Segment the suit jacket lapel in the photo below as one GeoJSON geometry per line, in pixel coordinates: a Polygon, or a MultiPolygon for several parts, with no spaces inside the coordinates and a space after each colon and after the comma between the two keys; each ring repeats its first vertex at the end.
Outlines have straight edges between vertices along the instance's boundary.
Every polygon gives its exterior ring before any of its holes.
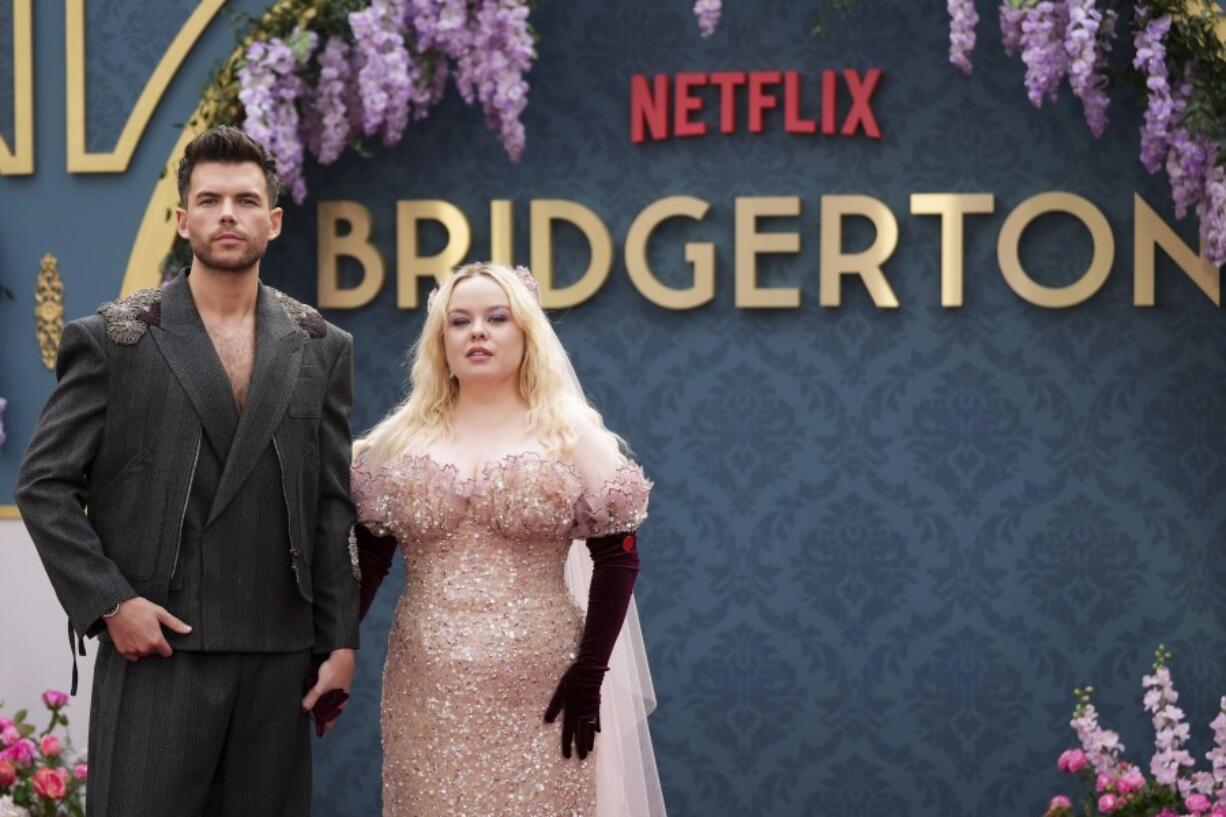
{"type": "Polygon", "coordinates": [[[231,387],[214,347],[195,306],[183,272],[162,290],[160,325],[151,326],[150,333],[168,365],[194,406],[212,446],[223,459],[229,451],[239,418],[231,387]]]}
{"type": "Polygon", "coordinates": [[[286,412],[299,371],[305,339],[284,308],[266,286],[261,283],[257,311],[256,349],[252,378],[245,408],[239,419],[208,518],[209,524],[221,513],[238,492],[257,461],[269,444],[275,430],[286,412]]]}

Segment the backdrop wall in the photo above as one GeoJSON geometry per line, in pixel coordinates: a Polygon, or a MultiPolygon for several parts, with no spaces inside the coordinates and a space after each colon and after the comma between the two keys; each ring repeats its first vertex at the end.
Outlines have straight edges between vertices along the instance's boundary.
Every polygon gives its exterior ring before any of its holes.
{"type": "MultiPolygon", "coordinates": [[[[477,112],[452,95],[399,145],[308,172],[313,198],[286,211],[287,230],[266,259],[264,280],[306,301],[315,300],[316,202],[353,199],[370,209],[390,281],[371,306],[326,315],[356,336],[356,430],[371,426],[404,393],[404,352],[420,328],[421,312],[395,308],[396,201],[444,198],[473,223],[473,259],[489,255],[488,201],[514,201],[517,261],[527,263],[529,200],[568,198],[592,208],[609,227],[618,250],[610,280],[589,302],[553,316],[581,377],[611,427],[626,434],[656,485],[643,538],[639,606],[661,705],[651,721],[666,798],[674,815],[811,815],[844,811],[907,814],[1039,814],[1060,785],[1054,757],[1069,744],[1073,686],[1095,683],[1103,716],[1145,766],[1152,737],[1140,706],[1140,680],[1159,641],[1169,645],[1200,757],[1225,684],[1222,583],[1226,576],[1225,434],[1226,325],[1219,310],[1165,257],[1158,264],[1158,308],[1132,306],[1133,192],[1172,222],[1165,185],[1147,178],[1137,159],[1138,104],[1128,89],[1116,90],[1108,134],[1095,142],[1071,98],[1038,112],[1025,99],[1021,64],[1001,55],[992,6],[983,2],[975,74],[966,79],[946,63],[947,18],[939,5],[863,3],[823,42],[809,39],[813,3],[730,4],[715,37],[701,41],[687,3],[542,4],[532,16],[539,35],[523,162],[512,167],[477,112]],[[632,145],[627,134],[631,74],[766,69],[799,70],[815,92],[823,68],[884,69],[874,103],[883,139],[812,138],[783,134],[780,111],[767,113],[767,132],[632,145]],[[996,263],[996,237],[1009,210],[1032,194],[1055,189],[1080,194],[1104,211],[1116,238],[1109,281],[1088,303],[1062,311],[1026,304],[1005,285],[996,263]],[[852,193],[878,197],[899,217],[899,247],[884,267],[902,308],[881,311],[852,279],[837,310],[818,307],[820,195],[852,193]],[[629,283],[620,250],[631,220],[655,199],[685,193],[711,202],[705,221],[672,220],[655,235],[648,258],[666,284],[686,285],[685,241],[715,242],[716,299],[695,311],[671,312],[650,304],[629,283]],[[799,195],[802,215],[768,222],[762,230],[801,233],[800,254],[761,257],[764,285],[801,287],[799,309],[746,311],[733,306],[734,198],[799,195]],[[997,212],[967,220],[965,307],[940,307],[940,223],[908,215],[911,192],[990,192],[997,212]]],[[[17,462],[53,380],[38,360],[29,297],[43,252],[59,256],[71,318],[116,295],[143,205],[207,71],[234,44],[220,19],[210,27],[163,99],[126,175],[77,177],[64,171],[62,6],[38,3],[35,22],[38,174],[0,180],[0,278],[19,298],[0,305],[0,395],[10,398],[0,472],[0,501],[9,501],[17,462]]],[[[194,4],[116,1],[88,9],[90,147],[110,147],[150,68],[194,4]]],[[[378,680],[393,601],[403,583],[399,565],[366,623],[354,701],[335,731],[317,745],[316,804],[321,815],[376,814],[379,795],[378,680]]],[[[1022,264],[1049,287],[1075,281],[1091,260],[1089,235],[1070,217],[1043,216],[1024,234],[1022,264]]],[[[0,564],[31,610],[49,607],[20,537],[6,532],[0,564]]],[[[562,281],[576,279],[589,258],[579,233],[559,227],[553,257],[562,281]]],[[[46,640],[58,662],[31,689],[66,683],[68,658],[57,635],[46,640]]],[[[11,67],[0,59],[0,131],[11,140],[11,67]]],[[[845,248],[862,250],[874,237],[866,222],[845,225],[845,248]]],[[[424,230],[424,251],[441,248],[442,231],[424,230]]],[[[0,54],[7,54],[8,13],[0,7],[0,54]]],[[[2,654],[22,645],[5,625],[2,654]]],[[[264,4],[243,0],[227,7],[258,13],[264,4]]],[[[63,621],[47,611],[48,633],[59,633],[63,621]]]]}

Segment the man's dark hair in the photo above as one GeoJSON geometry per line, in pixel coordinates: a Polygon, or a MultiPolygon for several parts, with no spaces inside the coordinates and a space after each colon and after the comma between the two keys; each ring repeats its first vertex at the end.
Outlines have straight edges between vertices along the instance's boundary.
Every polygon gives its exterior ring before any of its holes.
{"type": "Polygon", "coordinates": [[[202,162],[240,163],[252,162],[261,168],[265,177],[270,208],[275,207],[279,196],[280,182],[277,172],[275,160],[263,145],[238,128],[230,125],[221,125],[198,135],[187,145],[184,155],[178,166],[177,181],[181,207],[186,205],[191,176],[195,164],[202,162]]]}

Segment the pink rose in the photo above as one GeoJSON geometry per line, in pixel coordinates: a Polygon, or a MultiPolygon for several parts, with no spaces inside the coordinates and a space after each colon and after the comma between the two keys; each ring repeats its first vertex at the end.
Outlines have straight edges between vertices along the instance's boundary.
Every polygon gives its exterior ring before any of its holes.
{"type": "Polygon", "coordinates": [[[20,732],[13,726],[9,726],[0,733],[0,738],[6,747],[10,747],[17,743],[21,738],[20,732]]]}
{"type": "Polygon", "coordinates": [[[53,709],[57,709],[66,706],[69,700],[68,694],[59,690],[48,689],[42,695],[42,699],[46,706],[53,709]]]}
{"type": "Polygon", "coordinates": [[[1096,791],[1101,793],[1114,787],[1115,781],[1111,776],[1105,773],[1099,773],[1096,779],[1096,791]]]}
{"type": "Polygon", "coordinates": [[[1215,807],[1211,813],[1210,817],[1226,817],[1226,807],[1219,806],[1215,807]]]}
{"type": "Polygon", "coordinates": [[[1071,749],[1064,752],[1060,755],[1057,765],[1060,770],[1069,773],[1076,773],[1086,766],[1088,760],[1083,750],[1079,749],[1071,749]]]}
{"type": "Polygon", "coordinates": [[[59,739],[54,735],[49,734],[42,737],[39,747],[41,753],[44,757],[53,758],[57,756],[61,750],[61,744],[59,739]]]}
{"type": "Polygon", "coordinates": [[[88,775],[88,769],[87,764],[82,763],[76,765],[73,769],[73,775],[79,780],[83,782],[87,781],[88,775]]]}
{"type": "Polygon", "coordinates": [[[16,778],[16,768],[9,760],[0,760],[0,789],[12,785],[16,778]]]}
{"type": "Polygon", "coordinates": [[[19,766],[28,766],[32,764],[35,756],[36,747],[30,739],[21,739],[0,753],[0,759],[5,760],[9,760],[19,766]]]}
{"type": "Polygon", "coordinates": [[[60,768],[55,769],[44,767],[37,770],[33,776],[33,782],[34,788],[38,795],[44,798],[57,800],[62,798],[65,794],[67,781],[67,770],[60,768]]]}
{"type": "Polygon", "coordinates": [[[1072,806],[1072,802],[1070,798],[1063,795],[1057,795],[1052,798],[1049,805],[1048,813],[1064,810],[1069,810],[1072,806]]]}
{"type": "Polygon", "coordinates": [[[7,729],[14,726],[14,723],[10,718],[0,717],[0,733],[7,729]]]}
{"type": "Polygon", "coordinates": [[[1188,796],[1185,801],[1185,806],[1190,812],[1198,814],[1209,811],[1212,806],[1212,802],[1204,795],[1199,793],[1195,793],[1188,796]]]}
{"type": "Polygon", "coordinates": [[[1101,813],[1108,814],[1114,812],[1121,805],[1121,801],[1116,795],[1108,793],[1101,796],[1098,801],[1098,808],[1101,813]]]}

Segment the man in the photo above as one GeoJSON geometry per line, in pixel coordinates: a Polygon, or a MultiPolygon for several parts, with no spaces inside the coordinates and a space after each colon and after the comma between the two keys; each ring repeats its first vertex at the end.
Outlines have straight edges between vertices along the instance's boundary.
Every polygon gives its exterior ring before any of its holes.
{"type": "Polygon", "coordinates": [[[191,141],[179,166],[177,228],[193,249],[193,264],[161,289],[137,292],[66,326],[57,364],[58,384],[42,414],[20,470],[15,498],[74,633],[100,637],[91,709],[88,804],[90,817],[294,816],[310,814],[309,710],[321,700],[343,702],[351,681],[358,638],[358,593],[346,540],[354,516],[349,491],[352,338],[307,307],[259,282],[260,259],[282,228],[275,164],[265,149],[237,128],[220,127],[191,141]]]}

